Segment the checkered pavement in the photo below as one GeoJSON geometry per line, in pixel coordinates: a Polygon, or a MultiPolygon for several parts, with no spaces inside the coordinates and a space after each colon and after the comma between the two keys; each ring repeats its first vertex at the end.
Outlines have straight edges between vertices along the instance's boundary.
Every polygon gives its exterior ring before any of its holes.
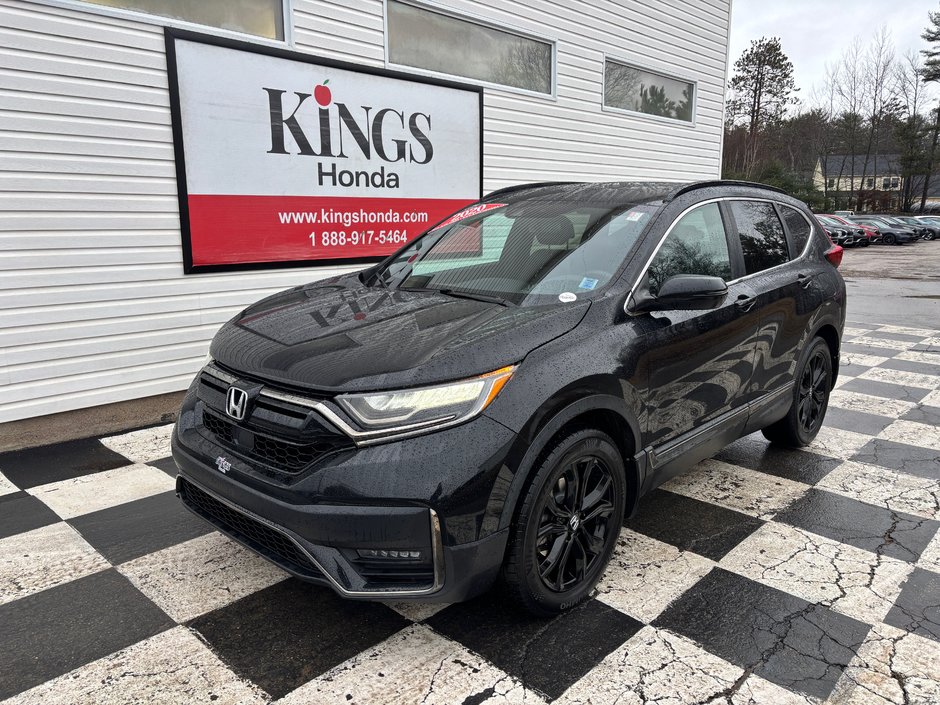
{"type": "Polygon", "coordinates": [[[940,684],[940,332],[854,322],[845,332],[842,372],[820,437],[805,450],[771,449],[759,434],[744,438],[648,496],[622,533],[614,558],[593,599],[572,612],[550,621],[528,618],[495,592],[456,606],[344,602],[327,589],[300,583],[185,512],[174,495],[174,467],[168,456],[169,426],[0,455],[0,701],[11,703],[201,702],[228,703],[645,703],[939,703],[940,684]]]}

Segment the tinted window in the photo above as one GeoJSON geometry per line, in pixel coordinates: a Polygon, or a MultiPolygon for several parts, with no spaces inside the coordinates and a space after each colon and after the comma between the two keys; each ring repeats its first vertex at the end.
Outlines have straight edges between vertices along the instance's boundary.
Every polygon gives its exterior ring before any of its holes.
{"type": "Polygon", "coordinates": [[[605,79],[604,102],[606,106],[677,119],[689,122],[693,120],[694,84],[646,70],[608,60],[605,64],[605,79]]]}
{"type": "Polygon", "coordinates": [[[788,249],[784,230],[772,203],[749,201],[730,201],[729,204],[738,229],[743,252],[746,273],[751,274],[788,262],[788,249]]]}
{"type": "MultiPolygon", "coordinates": [[[[798,257],[804,250],[812,232],[812,228],[804,216],[800,212],[793,208],[785,206],[781,206],[781,212],[793,246],[793,257],[798,257]]],[[[843,224],[827,219],[824,221],[834,226],[848,227],[843,224]]]]}
{"type": "Polygon", "coordinates": [[[274,39],[284,39],[283,16],[284,8],[282,0],[201,0],[197,2],[189,2],[178,0],[85,0],[91,3],[110,7],[137,11],[274,39]]]}
{"type": "Polygon", "coordinates": [[[552,45],[546,42],[401,2],[391,1],[387,5],[387,30],[388,52],[390,62],[548,94],[552,93],[552,45]]]}
{"type": "Polygon", "coordinates": [[[650,266],[649,271],[649,291],[655,294],[666,279],[677,274],[696,274],[720,277],[728,281],[731,277],[731,264],[725,231],[717,202],[699,207],[688,213],[676,222],[650,266]]]}

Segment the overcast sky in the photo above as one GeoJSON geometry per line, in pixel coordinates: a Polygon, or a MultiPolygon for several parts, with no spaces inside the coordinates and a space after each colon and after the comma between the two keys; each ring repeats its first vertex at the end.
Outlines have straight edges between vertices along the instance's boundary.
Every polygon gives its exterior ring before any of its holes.
{"type": "Polygon", "coordinates": [[[814,84],[822,84],[827,63],[837,62],[845,49],[851,46],[865,46],[874,31],[883,24],[890,30],[896,48],[898,58],[909,49],[919,50],[927,46],[919,36],[929,21],[927,12],[940,10],[940,0],[732,0],[732,17],[730,43],[729,74],[733,71],[733,64],[749,46],[752,39],[775,36],[780,38],[783,50],[794,64],[794,76],[801,98],[808,99],[814,84]],[[860,36],[861,45],[852,40],[860,36]]]}

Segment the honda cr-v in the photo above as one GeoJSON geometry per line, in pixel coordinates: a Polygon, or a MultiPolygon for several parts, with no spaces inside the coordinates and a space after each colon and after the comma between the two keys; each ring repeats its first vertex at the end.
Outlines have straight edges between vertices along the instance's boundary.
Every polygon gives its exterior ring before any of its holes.
{"type": "Polygon", "coordinates": [[[760,429],[773,443],[807,445],[819,431],[838,369],[846,287],[836,268],[842,256],[804,204],[770,188],[732,182],[696,183],[537,184],[500,190],[431,229],[376,266],[294,288],[262,300],[228,322],[213,339],[209,359],[185,397],[173,439],[180,497],[191,511],[292,574],[352,598],[457,601],[482,592],[500,577],[523,605],[540,614],[571,609],[589,594],[609,559],[622,523],[650,490],[741,436],[760,429]]]}

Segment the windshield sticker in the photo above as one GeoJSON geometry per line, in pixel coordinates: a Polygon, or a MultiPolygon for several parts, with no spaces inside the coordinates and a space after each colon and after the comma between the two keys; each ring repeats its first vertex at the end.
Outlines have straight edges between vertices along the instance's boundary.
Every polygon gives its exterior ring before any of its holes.
{"type": "Polygon", "coordinates": [[[558,296],[560,302],[566,303],[576,301],[577,297],[576,294],[569,292],[564,292],[558,296]]]}
{"type": "Polygon", "coordinates": [[[579,287],[581,289],[592,290],[596,288],[600,280],[586,277],[581,280],[579,287]]]}
{"type": "Polygon", "coordinates": [[[504,207],[508,204],[502,203],[487,203],[471,206],[457,213],[433,228],[435,230],[448,226],[467,218],[492,210],[504,207]]]}
{"type": "Polygon", "coordinates": [[[646,214],[641,211],[629,211],[626,216],[626,220],[631,221],[638,221],[642,219],[646,214]]]}

